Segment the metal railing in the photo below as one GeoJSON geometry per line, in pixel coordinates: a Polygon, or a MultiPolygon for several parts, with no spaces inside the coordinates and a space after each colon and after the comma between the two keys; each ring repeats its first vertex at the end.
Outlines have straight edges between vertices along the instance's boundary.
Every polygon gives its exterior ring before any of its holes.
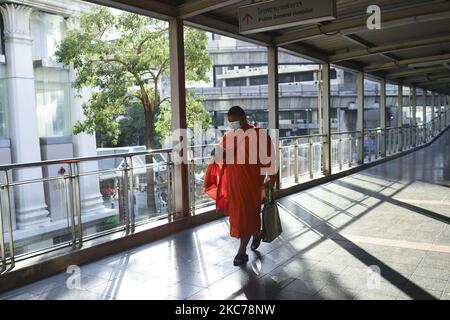
{"type": "MultiPolygon", "coordinates": [[[[335,132],[331,133],[331,162],[332,170],[345,170],[362,163],[367,163],[381,158],[399,153],[427,143],[450,124],[450,110],[447,110],[426,123],[412,126],[394,127],[366,129],[363,134],[359,131],[335,132]],[[363,158],[359,160],[358,147],[363,144],[363,158]]],[[[322,135],[312,135],[280,138],[279,150],[280,176],[280,188],[288,187],[294,184],[313,179],[323,175],[324,164],[323,147],[326,136],[322,135]]]]}
{"type": "Polygon", "coordinates": [[[286,184],[299,183],[300,179],[307,177],[308,179],[312,179],[323,172],[322,155],[322,148],[324,139],[327,135],[316,134],[318,135],[296,136],[280,138],[278,149],[279,162],[280,188],[281,188],[286,184]]]}
{"type": "MultiPolygon", "coordinates": [[[[136,226],[162,219],[173,220],[174,194],[174,166],[172,149],[156,150],[119,154],[5,165],[0,165],[0,258],[2,268],[13,267],[15,262],[48,252],[68,247],[79,248],[86,241],[121,230],[128,234],[133,232],[136,226]],[[39,201],[44,205],[41,209],[39,201]]],[[[331,133],[331,171],[345,170],[361,163],[358,149],[363,144],[363,162],[368,162],[425,144],[447,127],[450,120],[450,109],[425,124],[413,126],[368,129],[362,134],[358,131],[331,133]]],[[[324,146],[328,141],[326,135],[313,135],[285,137],[279,139],[278,152],[279,159],[280,189],[324,176],[324,146]]],[[[203,179],[214,145],[195,145],[189,147],[189,187],[190,215],[214,210],[214,203],[203,191],[203,179]]]]}

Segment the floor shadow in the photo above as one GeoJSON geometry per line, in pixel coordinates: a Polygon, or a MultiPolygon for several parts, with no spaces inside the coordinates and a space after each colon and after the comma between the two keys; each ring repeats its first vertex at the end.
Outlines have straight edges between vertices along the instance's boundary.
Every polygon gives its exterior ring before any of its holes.
{"type": "Polygon", "coordinates": [[[450,217],[448,217],[438,213],[410,204],[394,199],[390,196],[386,196],[378,192],[375,192],[362,187],[358,186],[354,184],[339,180],[334,182],[337,184],[359,192],[365,194],[369,195],[369,196],[380,200],[383,202],[388,202],[392,204],[406,209],[417,213],[430,218],[443,222],[450,225],[450,217]]]}
{"type": "MultiPolygon", "coordinates": [[[[315,225],[321,225],[321,232],[325,231],[324,238],[302,250],[299,252],[306,252],[319,243],[324,241],[325,239],[329,239],[336,243],[343,249],[369,267],[375,265],[379,267],[382,271],[381,276],[413,299],[435,299],[432,295],[393,269],[377,258],[373,256],[358,246],[348,239],[338,233],[339,229],[343,229],[343,225],[340,228],[334,229],[325,223],[320,223],[320,221],[316,221],[315,225]],[[333,238],[328,236],[333,235],[333,238]]],[[[303,215],[310,210],[303,207],[294,201],[288,199],[283,204],[286,210],[295,214],[300,210],[303,215]]],[[[310,215],[312,220],[318,219],[314,215],[310,215]]],[[[355,220],[361,218],[362,214],[354,219],[355,220]]]]}

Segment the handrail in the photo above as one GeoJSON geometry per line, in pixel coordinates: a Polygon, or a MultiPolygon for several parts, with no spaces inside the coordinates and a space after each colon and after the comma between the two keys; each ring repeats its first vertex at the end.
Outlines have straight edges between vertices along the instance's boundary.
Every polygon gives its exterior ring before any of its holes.
{"type": "Polygon", "coordinates": [[[331,135],[335,135],[348,134],[359,133],[362,131],[358,130],[356,131],[348,131],[336,132],[332,132],[331,135]]]}
{"type": "Polygon", "coordinates": [[[61,159],[51,160],[46,160],[33,162],[23,163],[16,163],[12,164],[0,165],[0,171],[11,170],[9,169],[25,168],[29,167],[50,165],[59,164],[66,164],[70,162],[74,163],[84,161],[92,161],[112,158],[129,157],[137,156],[142,155],[149,155],[163,153],[168,153],[174,150],[171,148],[167,148],[165,149],[156,149],[148,151],[131,152],[120,154],[101,155],[93,156],[82,157],[61,159]]]}
{"type": "Polygon", "coordinates": [[[284,140],[299,139],[306,139],[318,137],[323,137],[327,135],[325,134],[315,134],[313,135],[308,135],[298,136],[280,137],[279,139],[280,141],[284,140]]]}

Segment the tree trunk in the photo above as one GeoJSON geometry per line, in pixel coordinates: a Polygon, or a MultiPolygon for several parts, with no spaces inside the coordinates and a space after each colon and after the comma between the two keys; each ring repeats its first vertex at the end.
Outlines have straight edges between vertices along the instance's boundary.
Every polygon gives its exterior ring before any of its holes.
{"type": "MultiPolygon", "coordinates": [[[[156,191],[155,179],[154,175],[154,171],[152,167],[146,169],[147,175],[147,207],[151,215],[158,215],[156,207],[155,197],[156,191]]],[[[146,144],[147,150],[153,150],[153,143],[154,121],[154,113],[148,108],[144,108],[145,110],[146,135],[146,144]]],[[[146,155],[146,163],[149,164],[153,163],[153,155],[146,155]]]]}

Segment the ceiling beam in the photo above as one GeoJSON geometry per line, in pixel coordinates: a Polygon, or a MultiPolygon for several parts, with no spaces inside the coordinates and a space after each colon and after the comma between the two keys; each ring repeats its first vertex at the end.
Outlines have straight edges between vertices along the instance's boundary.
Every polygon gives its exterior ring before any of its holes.
{"type": "Polygon", "coordinates": [[[404,71],[400,71],[389,73],[386,74],[386,78],[389,79],[395,79],[408,77],[413,76],[419,74],[425,74],[431,72],[439,71],[443,71],[447,70],[447,68],[443,66],[439,66],[435,67],[432,67],[416,69],[404,71]]]}
{"type": "Polygon", "coordinates": [[[426,73],[426,74],[410,78],[408,78],[405,80],[412,82],[421,82],[437,80],[450,77],[450,72],[446,72],[444,73],[436,74],[432,74],[426,73]]]}
{"type": "Polygon", "coordinates": [[[265,46],[273,44],[273,38],[266,34],[261,33],[257,33],[249,35],[243,35],[239,33],[239,27],[236,25],[216,19],[206,15],[197,15],[199,16],[194,16],[185,21],[185,24],[191,26],[207,31],[208,31],[226,36],[260,45],[265,45],[265,46]]]}
{"type": "Polygon", "coordinates": [[[242,2],[242,0],[229,0],[225,1],[221,0],[197,0],[195,1],[190,1],[178,6],[176,10],[178,18],[185,19],[198,15],[214,10],[220,9],[229,6],[242,2]]]}
{"type": "Polygon", "coordinates": [[[351,51],[342,53],[337,53],[330,56],[330,61],[335,62],[359,58],[375,54],[384,54],[389,52],[412,49],[420,47],[436,45],[442,44],[450,42],[450,35],[446,35],[437,37],[422,39],[398,42],[396,43],[378,46],[367,47],[366,49],[356,50],[351,51]]]}
{"type": "Polygon", "coordinates": [[[126,11],[144,15],[159,19],[167,20],[167,19],[175,17],[176,7],[158,1],[148,0],[85,0],[95,4],[107,6],[126,11]]]}
{"type": "Polygon", "coordinates": [[[446,89],[450,88],[450,81],[446,83],[437,84],[435,85],[431,85],[427,86],[427,89],[431,90],[429,91],[434,91],[436,89],[444,87],[444,89],[446,89]]]}
{"type": "MultiPolygon", "coordinates": [[[[345,38],[349,40],[358,45],[362,46],[366,48],[365,50],[370,50],[371,47],[372,49],[375,45],[355,35],[341,35],[345,38]]],[[[382,53],[383,56],[390,60],[394,61],[399,60],[399,58],[391,54],[386,53],[382,53]]]]}
{"type": "MultiPolygon", "coordinates": [[[[367,20],[368,16],[364,10],[364,15],[346,19],[338,19],[325,24],[307,28],[283,34],[275,38],[275,44],[279,46],[297,42],[328,34],[350,34],[367,31],[367,20]]],[[[382,17],[382,29],[403,25],[421,22],[438,20],[447,18],[450,11],[450,1],[438,3],[432,5],[428,4],[392,10],[383,12],[382,17]]]]}
{"type": "Polygon", "coordinates": [[[328,55],[325,53],[305,46],[294,44],[288,44],[290,45],[283,46],[282,50],[288,53],[296,55],[306,59],[311,60],[318,63],[327,63],[328,61],[328,55]]]}
{"type": "Polygon", "coordinates": [[[430,56],[408,59],[400,60],[392,62],[383,63],[379,64],[369,65],[364,68],[364,72],[370,72],[375,71],[395,68],[401,66],[422,66],[420,65],[426,66],[426,64],[441,64],[450,61],[450,54],[442,54],[440,55],[430,56]]]}
{"type": "Polygon", "coordinates": [[[448,83],[450,83],[450,77],[448,77],[440,80],[432,81],[428,81],[415,83],[415,85],[420,86],[438,85],[448,83]]]}

